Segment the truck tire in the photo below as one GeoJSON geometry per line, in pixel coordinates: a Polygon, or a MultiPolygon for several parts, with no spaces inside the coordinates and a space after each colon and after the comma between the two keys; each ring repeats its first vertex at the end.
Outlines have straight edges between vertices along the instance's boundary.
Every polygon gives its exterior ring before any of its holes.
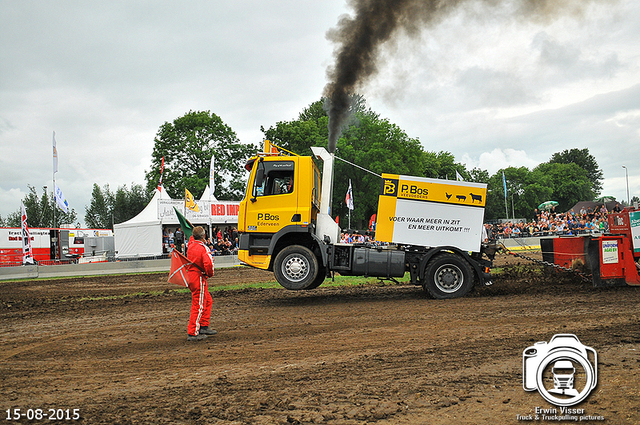
{"type": "Polygon", "coordinates": [[[301,290],[306,289],[316,280],[318,272],[318,262],[316,257],[311,250],[303,246],[297,245],[293,245],[285,248],[277,254],[274,265],[274,273],[277,281],[285,288],[291,290],[301,290]]]}
{"type": "Polygon", "coordinates": [[[326,268],[324,267],[319,267],[319,270],[316,278],[306,289],[308,290],[315,289],[321,285],[324,281],[326,278],[326,268]]]}
{"type": "Polygon", "coordinates": [[[473,274],[469,263],[458,255],[451,253],[444,253],[435,256],[430,260],[426,267],[423,289],[435,299],[445,299],[461,297],[468,293],[473,286],[473,274]]]}

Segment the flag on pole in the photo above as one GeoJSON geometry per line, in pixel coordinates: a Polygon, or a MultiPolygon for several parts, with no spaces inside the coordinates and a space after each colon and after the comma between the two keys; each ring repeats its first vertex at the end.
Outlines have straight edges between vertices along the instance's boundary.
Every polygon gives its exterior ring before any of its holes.
{"type": "Polygon", "coordinates": [[[354,210],[353,196],[352,189],[351,179],[349,179],[349,186],[345,199],[346,204],[349,210],[354,210]]]}
{"type": "Polygon", "coordinates": [[[171,263],[169,275],[167,281],[169,283],[180,285],[188,287],[187,270],[187,266],[192,263],[181,253],[177,249],[173,249],[171,257],[171,263]]]}
{"type": "Polygon", "coordinates": [[[506,200],[507,194],[507,188],[505,175],[503,170],[502,172],[503,181],[504,195],[506,200]]]}
{"type": "Polygon", "coordinates": [[[503,170],[502,172],[503,180],[504,195],[505,201],[505,215],[507,219],[508,217],[508,213],[507,194],[507,188],[505,175],[503,170]]]}
{"type": "Polygon", "coordinates": [[[192,234],[193,228],[194,226],[182,215],[178,209],[174,206],[174,209],[183,232],[185,236],[185,241],[188,242],[192,234]]]}
{"type": "Polygon", "coordinates": [[[456,170],[456,177],[457,181],[464,181],[464,180],[460,173],[456,170]]]}
{"type": "Polygon", "coordinates": [[[164,161],[165,157],[163,155],[161,163],[161,172],[159,181],[158,186],[158,190],[161,191],[162,185],[163,176],[164,166],[164,161]]]}
{"type": "Polygon", "coordinates": [[[214,171],[215,161],[215,157],[216,156],[212,155],[210,165],[209,187],[209,195],[208,193],[210,200],[213,196],[214,200],[215,198],[214,194],[215,190],[215,178],[214,171]]]}
{"type": "Polygon", "coordinates": [[[186,189],[185,190],[185,207],[189,209],[196,212],[199,212],[199,208],[197,204],[194,199],[193,195],[186,189]]]}
{"type": "Polygon", "coordinates": [[[58,157],[57,152],[55,134],[55,130],[53,133],[53,171],[54,175],[57,171],[58,173],[58,157]]]}
{"type": "Polygon", "coordinates": [[[25,207],[23,203],[21,205],[21,216],[22,238],[23,264],[35,264],[32,252],[31,240],[30,235],[29,229],[27,225],[27,216],[25,207]]]}
{"type": "Polygon", "coordinates": [[[66,213],[68,213],[68,203],[65,198],[61,189],[57,186],[57,182],[54,187],[55,191],[54,197],[59,208],[66,213]]]}

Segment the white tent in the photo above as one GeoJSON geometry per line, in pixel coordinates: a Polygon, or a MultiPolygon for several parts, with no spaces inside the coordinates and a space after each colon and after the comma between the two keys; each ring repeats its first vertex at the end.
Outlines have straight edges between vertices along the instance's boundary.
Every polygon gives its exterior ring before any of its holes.
{"type": "Polygon", "coordinates": [[[176,207],[193,225],[203,225],[209,227],[213,225],[238,225],[239,201],[217,201],[214,196],[211,200],[202,199],[196,202],[200,211],[196,212],[184,208],[185,203],[184,199],[171,199],[164,189],[160,191],[156,189],[154,196],[142,212],[135,217],[125,222],[114,225],[115,249],[117,258],[133,258],[163,255],[163,227],[169,226],[178,227],[179,223],[175,210],[176,207]]]}
{"type": "Polygon", "coordinates": [[[161,199],[172,199],[167,195],[165,190],[160,191],[156,189],[153,197],[144,210],[135,217],[125,222],[114,225],[115,245],[116,254],[117,258],[136,257],[157,256],[163,254],[162,220],[158,218],[158,201],[161,199]]]}

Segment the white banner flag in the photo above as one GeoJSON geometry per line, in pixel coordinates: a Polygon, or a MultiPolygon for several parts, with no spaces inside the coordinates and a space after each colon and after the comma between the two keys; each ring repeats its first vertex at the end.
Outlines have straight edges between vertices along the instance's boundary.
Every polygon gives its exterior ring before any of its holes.
{"type": "Polygon", "coordinates": [[[210,165],[209,189],[209,199],[214,198],[212,199],[216,199],[214,195],[215,189],[215,178],[214,169],[215,161],[215,157],[216,156],[212,155],[210,165]]]}
{"type": "Polygon", "coordinates": [[[53,133],[53,171],[54,175],[57,171],[58,173],[58,157],[57,153],[55,135],[55,130],[53,133]]]}
{"type": "Polygon", "coordinates": [[[27,218],[26,209],[23,203],[21,206],[21,214],[22,236],[23,264],[34,264],[34,260],[32,250],[30,234],[27,224],[27,218]]]}
{"type": "Polygon", "coordinates": [[[60,188],[55,183],[55,199],[57,204],[60,209],[66,213],[68,213],[68,204],[60,188]]]}

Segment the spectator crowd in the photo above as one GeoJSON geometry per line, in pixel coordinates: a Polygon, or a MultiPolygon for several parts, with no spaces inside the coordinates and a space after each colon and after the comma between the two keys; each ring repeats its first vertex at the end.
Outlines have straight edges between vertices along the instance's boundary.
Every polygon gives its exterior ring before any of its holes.
{"type": "Polygon", "coordinates": [[[603,233],[608,232],[608,210],[604,205],[593,210],[583,208],[576,212],[573,209],[565,213],[560,213],[552,209],[548,211],[538,211],[536,208],[533,220],[528,222],[522,221],[515,222],[511,221],[503,223],[498,223],[491,225],[487,225],[488,233],[491,233],[490,238],[507,238],[537,236],[570,235],[577,235],[595,233],[603,233]]]}
{"type": "MultiPolygon", "coordinates": [[[[237,254],[238,248],[238,232],[236,227],[227,226],[223,229],[219,227],[212,227],[212,235],[208,235],[207,229],[206,231],[204,244],[210,249],[212,255],[226,255],[237,254]]],[[[179,226],[174,233],[170,228],[165,228],[163,232],[163,241],[165,245],[165,252],[170,252],[171,249],[175,248],[184,253],[184,235],[179,226]]]]}

